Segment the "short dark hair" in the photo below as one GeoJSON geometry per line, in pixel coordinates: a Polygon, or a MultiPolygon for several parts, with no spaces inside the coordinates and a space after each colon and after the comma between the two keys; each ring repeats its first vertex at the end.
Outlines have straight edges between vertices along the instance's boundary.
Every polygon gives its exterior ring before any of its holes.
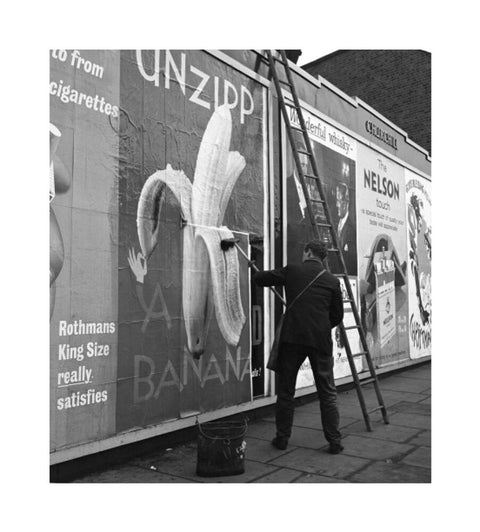
{"type": "Polygon", "coordinates": [[[307,242],[304,248],[305,253],[310,250],[314,256],[323,260],[327,257],[327,247],[325,243],[318,240],[312,240],[307,242]]]}

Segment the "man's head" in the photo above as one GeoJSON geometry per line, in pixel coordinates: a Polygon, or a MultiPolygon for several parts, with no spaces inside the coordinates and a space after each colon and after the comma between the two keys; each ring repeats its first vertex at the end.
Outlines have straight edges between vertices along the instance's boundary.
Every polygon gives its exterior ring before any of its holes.
{"type": "Polygon", "coordinates": [[[325,243],[317,240],[312,240],[307,243],[304,248],[303,257],[303,261],[314,258],[319,259],[323,261],[327,255],[327,247],[325,243]]]}
{"type": "Polygon", "coordinates": [[[339,183],[336,187],[336,206],[338,215],[340,219],[345,217],[348,212],[349,200],[349,191],[347,185],[343,183],[339,183]]]}

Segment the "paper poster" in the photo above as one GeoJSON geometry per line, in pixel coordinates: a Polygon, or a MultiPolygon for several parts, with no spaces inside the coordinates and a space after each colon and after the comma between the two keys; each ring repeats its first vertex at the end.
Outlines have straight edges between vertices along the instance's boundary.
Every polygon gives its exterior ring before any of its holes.
{"type": "Polygon", "coordinates": [[[408,359],[408,347],[407,316],[408,310],[406,225],[405,216],[405,187],[404,170],[401,166],[363,145],[358,145],[357,188],[358,268],[361,317],[370,351],[375,365],[380,367],[408,359]]]}
{"type": "Polygon", "coordinates": [[[426,179],[406,170],[406,208],[408,228],[408,264],[409,306],[409,329],[410,357],[414,359],[431,355],[432,314],[431,295],[431,268],[432,246],[431,195],[431,183],[426,179]]]}
{"type": "Polygon", "coordinates": [[[263,269],[267,165],[266,86],[204,51],[107,51],[51,50],[49,199],[50,203],[51,401],[51,448],[55,450],[106,438],[127,431],[251,401],[253,378],[257,395],[263,394],[263,294],[252,289],[247,256],[252,255],[263,269]],[[252,372],[252,343],[255,347],[255,376],[252,372]]]}

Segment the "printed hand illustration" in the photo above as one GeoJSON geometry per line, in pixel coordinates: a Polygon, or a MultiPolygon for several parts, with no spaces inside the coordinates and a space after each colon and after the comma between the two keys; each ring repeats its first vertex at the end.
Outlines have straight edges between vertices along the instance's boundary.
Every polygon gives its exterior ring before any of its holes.
{"type": "Polygon", "coordinates": [[[221,226],[232,191],[238,178],[245,167],[245,158],[238,152],[230,150],[232,127],[231,113],[227,105],[222,105],[212,114],[202,138],[198,154],[192,183],[181,170],[174,170],[169,163],[165,169],[156,172],[148,178],[143,187],[138,205],[137,224],[140,246],[145,258],[149,258],[159,241],[160,213],[166,187],[173,194],[180,206],[186,225],[182,228],[183,236],[183,310],[188,348],[194,357],[203,354],[210,319],[214,310],[221,333],[228,344],[237,345],[246,319],[241,302],[239,266],[237,251],[234,247],[226,251],[221,250],[221,239],[233,239],[233,234],[227,227],[221,226]]]}
{"type": "Polygon", "coordinates": [[[128,256],[128,260],[130,267],[136,278],[137,282],[143,284],[145,276],[147,272],[146,260],[141,251],[136,256],[134,249],[130,248],[128,256]]]}
{"type": "Polygon", "coordinates": [[[50,225],[50,317],[52,317],[55,303],[55,296],[56,292],[55,285],[55,281],[62,269],[65,256],[63,239],[59,225],[54,211],[52,207],[52,202],[57,193],[65,193],[70,188],[71,180],[71,176],[65,165],[60,159],[56,153],[57,148],[62,134],[56,126],[50,123],[50,225]]]}

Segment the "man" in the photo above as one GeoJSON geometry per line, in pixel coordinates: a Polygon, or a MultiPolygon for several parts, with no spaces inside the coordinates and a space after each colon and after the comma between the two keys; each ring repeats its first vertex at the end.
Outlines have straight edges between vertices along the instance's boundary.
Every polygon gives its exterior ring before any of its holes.
{"type": "Polygon", "coordinates": [[[321,419],[325,437],[329,443],[329,452],[336,455],[343,450],[339,428],[339,417],[336,401],[336,390],[334,382],[331,329],[338,325],[343,319],[343,301],[339,280],[324,269],[323,261],[327,254],[327,247],[323,242],[311,241],[305,245],[302,264],[288,264],[284,267],[274,270],[255,273],[254,281],[261,286],[285,286],[287,306],[280,342],[278,391],[276,409],[276,424],[277,434],[271,443],[278,449],[286,449],[291,434],[294,410],[294,397],[297,374],[301,365],[308,355],[320,401],[321,419]],[[300,296],[291,309],[287,307],[322,270],[322,275],[300,296]]]}
{"type": "Polygon", "coordinates": [[[340,248],[342,251],[347,271],[351,275],[356,275],[356,241],[355,227],[349,217],[349,191],[348,186],[344,183],[339,183],[336,187],[336,206],[338,218],[337,234],[340,248]]]}

